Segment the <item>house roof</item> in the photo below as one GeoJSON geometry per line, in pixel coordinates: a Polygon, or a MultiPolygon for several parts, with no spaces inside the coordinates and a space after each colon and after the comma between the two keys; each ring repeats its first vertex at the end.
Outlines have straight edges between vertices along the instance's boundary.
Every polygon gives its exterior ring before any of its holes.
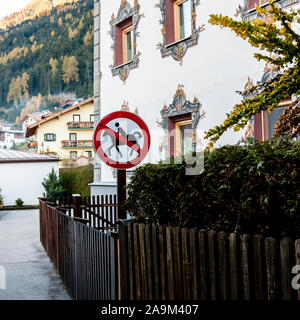
{"type": "Polygon", "coordinates": [[[51,155],[45,155],[34,153],[24,152],[12,150],[0,149],[0,163],[8,163],[29,162],[54,162],[59,161],[59,158],[55,156],[51,155]]]}
{"type": "Polygon", "coordinates": [[[93,101],[95,99],[92,97],[82,102],[67,108],[59,112],[58,112],[51,114],[44,119],[33,124],[27,127],[26,136],[27,138],[35,134],[37,127],[47,122],[58,118],[62,115],[77,109],[93,101]]]}

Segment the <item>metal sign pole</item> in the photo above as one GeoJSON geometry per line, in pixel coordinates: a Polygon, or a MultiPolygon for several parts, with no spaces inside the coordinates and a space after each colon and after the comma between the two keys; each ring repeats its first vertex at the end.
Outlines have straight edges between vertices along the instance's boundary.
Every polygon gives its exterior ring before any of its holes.
{"type": "Polygon", "coordinates": [[[125,209],[120,206],[126,201],[126,170],[120,169],[118,169],[117,172],[117,192],[118,212],[118,219],[125,219],[127,218],[127,214],[125,209]]]}

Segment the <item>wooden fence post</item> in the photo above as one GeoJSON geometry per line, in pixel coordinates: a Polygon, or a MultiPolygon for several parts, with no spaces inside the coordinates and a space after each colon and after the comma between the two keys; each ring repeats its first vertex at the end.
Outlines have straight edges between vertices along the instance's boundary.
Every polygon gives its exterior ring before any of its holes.
{"type": "Polygon", "coordinates": [[[77,218],[82,218],[82,214],[81,205],[82,199],[80,195],[78,194],[73,194],[72,197],[73,197],[74,209],[74,217],[77,218]]]}
{"type": "Polygon", "coordinates": [[[126,226],[123,222],[119,220],[119,252],[115,254],[118,256],[119,273],[118,271],[120,283],[119,285],[120,293],[120,300],[129,300],[129,292],[128,269],[128,226],[126,226]]]}

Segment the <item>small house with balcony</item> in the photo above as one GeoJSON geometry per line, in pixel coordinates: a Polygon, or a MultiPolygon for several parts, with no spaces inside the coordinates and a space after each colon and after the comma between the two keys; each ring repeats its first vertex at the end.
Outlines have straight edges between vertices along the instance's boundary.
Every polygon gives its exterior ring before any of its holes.
{"type": "Polygon", "coordinates": [[[26,134],[26,138],[33,137],[33,141],[29,143],[30,150],[41,154],[52,154],[57,155],[61,159],[60,163],[60,167],[67,167],[78,166],[78,163],[82,163],[82,161],[77,161],[83,157],[88,160],[83,163],[87,164],[92,163],[94,157],[93,142],[92,143],[94,126],[94,107],[93,98],[90,98],[85,101],[72,106],[51,115],[31,125],[27,129],[26,134]]]}

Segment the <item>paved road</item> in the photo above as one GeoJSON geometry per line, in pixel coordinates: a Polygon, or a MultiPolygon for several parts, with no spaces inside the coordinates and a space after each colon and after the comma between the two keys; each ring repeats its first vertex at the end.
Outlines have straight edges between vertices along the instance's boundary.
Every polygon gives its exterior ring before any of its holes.
{"type": "Polygon", "coordinates": [[[0,271],[4,267],[6,271],[6,290],[1,289],[1,277],[0,280],[0,300],[71,300],[53,266],[39,241],[39,221],[38,210],[23,211],[0,211],[0,271]]]}

